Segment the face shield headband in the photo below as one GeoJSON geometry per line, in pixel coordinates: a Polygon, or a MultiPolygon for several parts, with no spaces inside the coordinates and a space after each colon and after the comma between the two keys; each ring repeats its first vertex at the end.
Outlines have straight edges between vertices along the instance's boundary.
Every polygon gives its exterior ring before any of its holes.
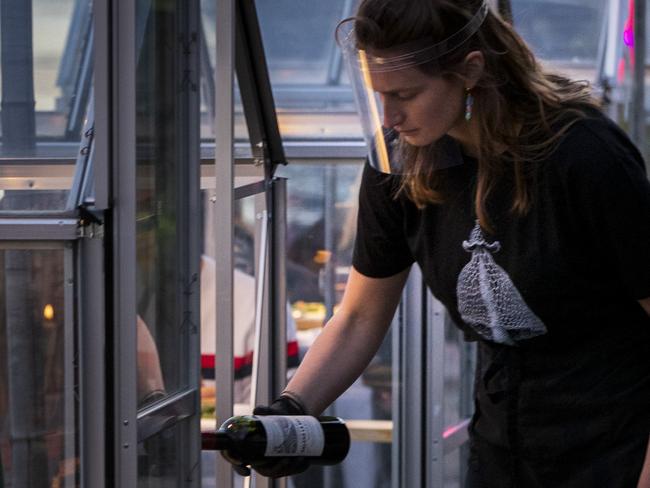
{"type": "MultiPolygon", "coordinates": [[[[431,44],[431,41],[419,41],[397,46],[390,49],[401,54],[388,57],[374,55],[363,49],[359,49],[353,25],[353,19],[340,25],[337,31],[337,41],[341,49],[359,113],[365,138],[370,150],[369,161],[374,168],[384,173],[403,173],[398,149],[399,145],[399,135],[393,130],[382,127],[383,111],[381,103],[372,86],[371,75],[375,73],[387,73],[410,68],[433,62],[458,48],[470,39],[477,32],[487,16],[489,9],[488,2],[484,0],[478,10],[462,28],[444,40],[431,44]]],[[[446,141],[442,150],[433,152],[447,157],[436,158],[436,168],[443,168],[463,163],[458,148],[449,153],[450,143],[446,141]]]]}

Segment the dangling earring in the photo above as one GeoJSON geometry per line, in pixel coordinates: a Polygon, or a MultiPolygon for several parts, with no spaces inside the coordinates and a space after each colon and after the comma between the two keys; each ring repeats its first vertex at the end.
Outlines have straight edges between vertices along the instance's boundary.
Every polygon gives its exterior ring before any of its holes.
{"type": "Polygon", "coordinates": [[[472,117],[472,112],[474,100],[474,98],[469,88],[466,89],[465,111],[465,117],[466,121],[470,121],[472,117]]]}

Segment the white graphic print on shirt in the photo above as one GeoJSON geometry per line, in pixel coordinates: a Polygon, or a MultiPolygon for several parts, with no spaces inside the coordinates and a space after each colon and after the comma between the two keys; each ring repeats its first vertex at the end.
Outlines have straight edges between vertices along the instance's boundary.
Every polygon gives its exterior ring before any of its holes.
{"type": "Polygon", "coordinates": [[[499,343],[514,345],[518,340],[530,338],[547,333],[545,325],[530,309],[504,269],[494,261],[492,254],[500,250],[501,246],[499,241],[487,243],[477,220],[468,240],[462,243],[464,250],[472,254],[471,260],[459,274],[457,286],[458,309],[462,319],[484,338],[499,343]]]}

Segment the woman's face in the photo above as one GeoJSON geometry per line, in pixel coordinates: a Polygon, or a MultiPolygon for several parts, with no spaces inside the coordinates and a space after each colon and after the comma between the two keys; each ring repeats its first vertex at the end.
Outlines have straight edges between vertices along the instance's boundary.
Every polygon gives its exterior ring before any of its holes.
{"type": "Polygon", "coordinates": [[[457,132],[464,122],[464,113],[465,86],[462,80],[454,77],[435,77],[427,75],[414,68],[383,73],[371,73],[373,89],[379,94],[384,110],[384,127],[395,129],[408,144],[415,146],[426,146],[453,130],[457,132]]]}

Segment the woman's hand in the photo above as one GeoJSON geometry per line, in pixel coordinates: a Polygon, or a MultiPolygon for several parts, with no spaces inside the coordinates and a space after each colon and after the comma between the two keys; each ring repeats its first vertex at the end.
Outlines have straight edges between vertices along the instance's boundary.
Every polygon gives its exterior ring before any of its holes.
{"type": "Polygon", "coordinates": [[[650,316],[650,297],[638,301],[640,304],[649,316],[650,316]]]}

